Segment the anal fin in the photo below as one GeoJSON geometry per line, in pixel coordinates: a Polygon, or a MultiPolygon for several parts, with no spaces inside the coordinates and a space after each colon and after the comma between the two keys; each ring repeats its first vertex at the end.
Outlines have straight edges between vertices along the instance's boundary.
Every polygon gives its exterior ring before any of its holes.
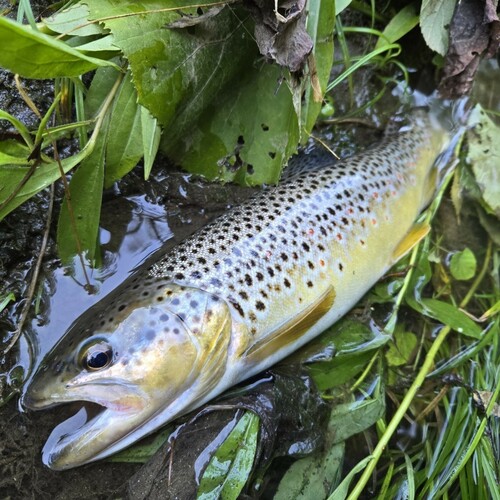
{"type": "Polygon", "coordinates": [[[335,289],[331,285],[317,300],[300,312],[290,320],[268,335],[263,339],[257,342],[248,349],[243,356],[245,358],[253,363],[257,363],[264,359],[300,338],[306,332],[322,317],[330,310],[334,303],[335,299],[335,289]]]}

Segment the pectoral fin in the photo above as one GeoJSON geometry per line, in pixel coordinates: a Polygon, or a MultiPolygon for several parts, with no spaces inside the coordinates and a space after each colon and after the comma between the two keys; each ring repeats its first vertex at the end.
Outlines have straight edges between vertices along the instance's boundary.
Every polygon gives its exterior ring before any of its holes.
{"type": "Polygon", "coordinates": [[[393,261],[396,262],[404,256],[428,234],[430,230],[430,225],[427,223],[415,223],[412,227],[402,240],[399,243],[393,253],[393,261]]]}
{"type": "Polygon", "coordinates": [[[273,354],[298,339],[307,331],[322,317],[330,310],[335,300],[335,290],[331,285],[315,302],[300,312],[289,321],[285,323],[264,338],[253,345],[245,352],[244,357],[253,363],[257,363],[273,354]]]}

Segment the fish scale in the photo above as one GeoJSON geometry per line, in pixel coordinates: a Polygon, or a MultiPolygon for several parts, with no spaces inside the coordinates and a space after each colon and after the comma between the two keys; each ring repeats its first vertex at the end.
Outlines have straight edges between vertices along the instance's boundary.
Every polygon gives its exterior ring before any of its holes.
{"type": "Polygon", "coordinates": [[[367,152],[335,164],[299,164],[288,173],[281,185],[265,189],[241,206],[237,206],[172,249],[155,264],[130,278],[126,283],[83,314],[45,358],[24,393],[22,403],[35,410],[70,401],[90,401],[103,408],[94,417],[68,419],[53,430],[43,450],[43,460],[50,468],[65,469],[103,458],[135,442],[177,416],[194,409],[236,383],[272,365],[326,329],[350,309],[395,262],[426,232],[413,224],[418,214],[433,196],[436,186],[434,161],[447,144],[448,136],[428,115],[416,113],[405,131],[393,138],[389,138],[367,152]]]}

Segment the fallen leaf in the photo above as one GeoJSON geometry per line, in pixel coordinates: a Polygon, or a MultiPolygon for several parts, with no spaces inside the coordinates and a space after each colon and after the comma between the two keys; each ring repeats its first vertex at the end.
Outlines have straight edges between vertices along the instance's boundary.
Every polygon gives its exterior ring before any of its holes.
{"type": "Polygon", "coordinates": [[[301,71],[307,62],[307,58],[313,48],[313,42],[306,30],[306,0],[285,0],[277,3],[277,10],[275,11],[275,3],[268,0],[253,0],[245,3],[247,9],[251,12],[255,22],[254,34],[260,53],[268,59],[294,72],[301,71]]]}
{"type": "Polygon", "coordinates": [[[500,22],[496,10],[498,0],[487,0],[480,2],[476,0],[463,0],[457,3],[450,25],[449,34],[449,46],[446,54],[443,75],[439,88],[441,95],[445,98],[456,99],[470,92],[480,61],[484,58],[492,57],[497,51],[500,46],[500,22]]]}

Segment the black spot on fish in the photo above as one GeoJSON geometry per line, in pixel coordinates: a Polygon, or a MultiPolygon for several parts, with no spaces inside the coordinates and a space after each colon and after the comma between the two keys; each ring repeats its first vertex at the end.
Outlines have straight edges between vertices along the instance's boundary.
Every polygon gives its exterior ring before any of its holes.
{"type": "Polygon", "coordinates": [[[146,331],[145,336],[147,340],[153,340],[156,336],[156,334],[154,330],[150,329],[151,330],[146,331]]]}
{"type": "Polygon", "coordinates": [[[169,319],[170,319],[168,314],[165,313],[163,314],[159,317],[160,321],[167,322],[165,321],[169,321],[169,319]]]}
{"type": "Polygon", "coordinates": [[[194,300],[193,299],[190,303],[190,307],[193,308],[199,307],[198,306],[198,302],[194,300]]]}
{"type": "Polygon", "coordinates": [[[261,301],[256,301],[256,306],[257,310],[262,311],[266,309],[265,304],[261,301]]]}

